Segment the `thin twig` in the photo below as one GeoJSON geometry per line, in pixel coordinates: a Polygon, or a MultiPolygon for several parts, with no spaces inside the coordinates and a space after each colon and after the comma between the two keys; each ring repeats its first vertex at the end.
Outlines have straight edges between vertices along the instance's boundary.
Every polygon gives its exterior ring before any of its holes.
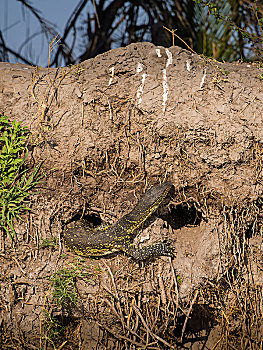
{"type": "Polygon", "coordinates": [[[161,261],[159,261],[158,268],[158,280],[160,288],[160,294],[163,305],[167,305],[167,301],[165,289],[162,276],[162,270],[161,261]]]}
{"type": "Polygon", "coordinates": [[[110,268],[106,262],[107,261],[103,261],[111,277],[112,282],[114,289],[115,294],[115,298],[117,301],[117,305],[119,310],[122,326],[124,332],[125,326],[124,318],[123,316],[122,309],[120,304],[120,300],[117,289],[115,282],[114,277],[110,268]]]}
{"type": "Polygon", "coordinates": [[[184,334],[188,320],[194,304],[196,300],[199,293],[199,290],[196,290],[194,296],[192,300],[188,311],[186,315],[186,320],[185,318],[184,324],[182,330],[181,338],[180,340],[182,344],[184,334]]]}
{"type": "Polygon", "coordinates": [[[187,43],[176,34],[175,33],[176,30],[172,30],[164,26],[163,27],[163,28],[170,32],[172,34],[173,38],[173,47],[174,45],[174,36],[178,38],[179,40],[183,42],[192,53],[197,54],[187,43]]]}
{"type": "Polygon", "coordinates": [[[134,341],[131,339],[126,337],[119,334],[117,334],[111,329],[104,325],[103,325],[97,321],[95,322],[102,328],[103,328],[110,333],[116,337],[116,338],[125,340],[139,347],[144,349],[145,348],[145,344],[139,343],[135,341],[134,341]]]}
{"type": "Polygon", "coordinates": [[[68,340],[65,340],[57,349],[57,350],[61,350],[64,346],[65,345],[68,343],[68,340]]]}
{"type": "Polygon", "coordinates": [[[24,269],[23,271],[23,269],[16,258],[14,257],[11,258],[15,261],[15,262],[24,276],[26,276],[26,273],[24,269]]]}
{"type": "MultiPolygon", "coordinates": [[[[105,303],[106,302],[107,303],[114,313],[118,318],[121,322],[121,318],[114,306],[109,300],[105,299],[103,299],[105,303]]],[[[144,341],[143,337],[142,337],[135,332],[136,331],[131,330],[129,326],[124,325],[127,330],[133,335],[137,337],[141,340],[144,341]]]]}
{"type": "Polygon", "coordinates": [[[177,280],[173,264],[172,263],[172,259],[170,256],[169,260],[172,274],[174,281],[176,293],[176,309],[175,314],[177,314],[177,312],[179,305],[179,292],[178,287],[177,280]]]}
{"type": "Polygon", "coordinates": [[[149,334],[150,334],[152,338],[154,338],[158,340],[167,346],[173,349],[174,347],[163,339],[151,331],[151,330],[144,319],[138,307],[134,305],[133,306],[133,307],[135,311],[138,315],[140,317],[141,321],[149,334]]]}

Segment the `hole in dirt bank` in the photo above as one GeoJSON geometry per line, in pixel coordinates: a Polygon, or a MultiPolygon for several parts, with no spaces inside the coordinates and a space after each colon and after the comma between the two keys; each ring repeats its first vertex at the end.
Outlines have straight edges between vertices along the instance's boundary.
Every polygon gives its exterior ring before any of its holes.
{"type": "Polygon", "coordinates": [[[52,319],[60,325],[65,327],[66,326],[71,326],[73,327],[77,325],[79,321],[79,317],[75,316],[73,316],[72,312],[73,311],[69,309],[71,308],[67,308],[67,315],[64,315],[63,312],[65,311],[59,312],[54,312],[53,316],[52,314],[52,319]]]}
{"type": "MultiPolygon", "coordinates": [[[[194,341],[197,341],[196,337],[200,337],[200,333],[204,334],[204,330],[207,335],[216,324],[216,318],[215,314],[214,309],[207,305],[203,304],[194,305],[189,319],[188,319],[184,335],[183,343],[194,341]]],[[[175,330],[174,334],[177,338],[181,336],[182,330],[185,320],[186,315],[182,315],[184,316],[179,317],[177,321],[179,327],[175,330]]],[[[204,340],[205,336],[203,336],[200,340],[204,340]]]]}
{"type": "Polygon", "coordinates": [[[187,331],[195,333],[204,330],[208,330],[215,326],[215,321],[214,308],[213,310],[210,306],[203,304],[198,304],[193,307],[190,319],[188,321],[188,325],[186,328],[187,331]]]}
{"type": "Polygon", "coordinates": [[[173,229],[178,229],[185,226],[190,225],[200,225],[200,224],[202,220],[202,213],[196,209],[195,205],[193,204],[189,205],[189,204],[184,203],[175,206],[171,205],[169,210],[165,214],[161,214],[160,217],[164,220],[168,222],[173,229]]]}
{"type": "Polygon", "coordinates": [[[79,214],[74,215],[73,218],[66,224],[77,221],[82,220],[89,226],[94,228],[102,224],[103,222],[99,215],[97,214],[91,213],[93,214],[87,214],[83,215],[78,213],[79,214]]]}

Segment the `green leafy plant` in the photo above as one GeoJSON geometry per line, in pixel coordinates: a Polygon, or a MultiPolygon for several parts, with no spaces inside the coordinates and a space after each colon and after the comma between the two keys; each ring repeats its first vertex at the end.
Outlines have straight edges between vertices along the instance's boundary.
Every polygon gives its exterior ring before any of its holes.
{"type": "Polygon", "coordinates": [[[53,290],[53,300],[58,306],[62,305],[62,306],[66,305],[69,306],[72,304],[76,304],[76,303],[78,299],[78,295],[75,283],[76,281],[76,277],[80,275],[80,274],[77,270],[73,269],[74,270],[68,269],[63,269],[59,271],[58,271],[51,279],[53,290]]]}
{"type": "Polygon", "coordinates": [[[177,282],[177,284],[180,285],[183,283],[182,279],[180,275],[178,275],[176,276],[177,282]]]}
{"type": "Polygon", "coordinates": [[[52,315],[52,312],[47,312],[49,311],[44,310],[45,316],[45,320],[46,332],[48,335],[48,339],[52,340],[56,340],[58,338],[63,335],[64,329],[63,325],[62,325],[61,321],[52,315]]]}
{"type": "Polygon", "coordinates": [[[0,119],[0,143],[1,147],[0,162],[0,166],[1,186],[5,186],[7,184],[12,182],[18,170],[27,154],[25,154],[25,157],[22,156],[26,149],[26,144],[28,137],[30,133],[26,127],[22,127],[17,121],[9,122],[7,117],[1,114],[0,119]]]}
{"type": "Polygon", "coordinates": [[[28,154],[27,144],[30,133],[27,127],[21,126],[21,123],[14,121],[9,121],[7,117],[3,115],[0,115],[0,148],[1,146],[0,156],[0,228],[9,234],[12,239],[15,237],[14,222],[21,220],[21,214],[30,209],[27,205],[31,194],[31,190],[38,184],[42,176],[38,175],[40,167],[42,163],[35,167],[30,175],[28,170],[25,166],[25,162],[27,158],[28,154]]]}
{"type": "Polygon", "coordinates": [[[47,238],[42,240],[41,244],[40,245],[41,248],[54,248],[56,247],[58,243],[56,237],[51,238],[53,239],[49,239],[47,238]]]}
{"type": "Polygon", "coordinates": [[[52,291],[52,302],[47,305],[47,309],[43,310],[45,318],[44,319],[44,325],[45,331],[42,335],[41,331],[41,337],[43,337],[49,342],[56,348],[55,343],[56,343],[65,336],[65,334],[67,327],[65,324],[64,311],[70,311],[72,306],[76,304],[79,298],[76,286],[76,277],[81,276],[81,272],[74,268],[73,269],[65,268],[58,271],[52,276],[48,277],[50,284],[50,288],[52,291]]]}

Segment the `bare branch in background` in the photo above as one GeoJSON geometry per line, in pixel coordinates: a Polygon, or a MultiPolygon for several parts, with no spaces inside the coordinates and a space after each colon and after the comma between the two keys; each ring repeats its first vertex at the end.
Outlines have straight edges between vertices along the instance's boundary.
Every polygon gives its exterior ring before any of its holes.
{"type": "Polygon", "coordinates": [[[17,1],[22,3],[36,18],[39,22],[41,26],[43,32],[48,40],[50,40],[57,34],[53,27],[52,23],[47,20],[46,20],[39,15],[40,11],[35,8],[31,5],[29,4],[31,3],[25,0],[17,0],[17,1]]]}
{"type": "Polygon", "coordinates": [[[82,12],[88,1],[89,0],[81,0],[74,10],[73,11],[69,18],[65,27],[63,35],[61,38],[60,44],[54,57],[51,63],[51,66],[55,65],[57,66],[59,62],[59,58],[61,55],[64,57],[66,65],[75,63],[77,61],[73,59],[72,53],[74,48],[77,28],[76,27],[76,23],[79,18],[79,17],[82,12]],[[75,31],[74,32],[74,37],[73,44],[70,49],[66,43],[66,40],[71,30],[75,31]]]}
{"type": "Polygon", "coordinates": [[[5,43],[1,30],[0,32],[0,60],[3,61],[8,61],[8,50],[5,44],[5,43]]]}
{"type": "MultiPolygon", "coordinates": [[[[219,0],[214,4],[206,0],[149,0],[145,1],[107,0],[80,0],[68,19],[59,44],[52,52],[50,66],[55,66],[73,64],[95,56],[116,47],[125,46],[133,42],[150,41],[156,45],[168,47],[174,44],[185,48],[184,42],[192,49],[198,53],[213,57],[220,60],[236,60],[241,58],[256,59],[261,57],[262,47],[261,37],[262,31],[262,19],[263,7],[261,3],[250,0],[219,0]],[[173,32],[176,31],[173,44],[173,36],[163,28],[164,26],[173,32]]],[[[48,45],[58,34],[54,24],[43,18],[40,11],[33,7],[29,0],[18,0],[41,25],[41,32],[45,37],[48,45]]],[[[32,57],[24,57],[22,51],[29,44],[38,33],[31,33],[21,45],[18,50],[12,49],[6,42],[2,31],[0,42],[0,59],[7,61],[10,53],[20,61],[34,63],[32,57]]]]}

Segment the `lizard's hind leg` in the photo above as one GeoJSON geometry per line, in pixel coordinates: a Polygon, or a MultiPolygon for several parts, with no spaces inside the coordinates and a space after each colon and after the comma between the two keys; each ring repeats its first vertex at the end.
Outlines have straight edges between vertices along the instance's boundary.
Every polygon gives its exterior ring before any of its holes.
{"type": "Polygon", "coordinates": [[[168,256],[175,257],[176,255],[174,248],[170,246],[170,242],[167,242],[163,241],[165,242],[155,244],[148,246],[146,246],[140,249],[137,249],[133,246],[123,249],[127,254],[132,256],[134,259],[139,260],[145,260],[153,257],[162,256],[168,256]]]}

